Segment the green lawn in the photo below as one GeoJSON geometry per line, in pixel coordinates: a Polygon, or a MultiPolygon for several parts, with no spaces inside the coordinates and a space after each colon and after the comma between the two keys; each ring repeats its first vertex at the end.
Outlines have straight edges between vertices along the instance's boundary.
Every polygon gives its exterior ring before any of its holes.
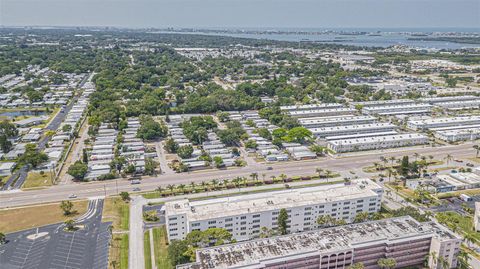
{"type": "Polygon", "coordinates": [[[168,248],[167,238],[165,226],[161,226],[163,227],[153,229],[154,251],[155,257],[155,261],[158,269],[173,269],[173,267],[169,259],[168,258],[168,252],[167,248],[168,248]]]}
{"type": "Polygon", "coordinates": [[[109,260],[108,269],[128,269],[128,264],[129,242],[129,238],[128,234],[114,234],[112,240],[109,252],[109,260]]]}
{"type": "MultiPolygon", "coordinates": [[[[439,222],[444,224],[448,226],[448,227],[452,229],[457,228],[460,233],[462,232],[465,233],[473,232],[473,218],[470,216],[464,216],[452,211],[449,211],[445,212],[437,213],[436,217],[439,222]]],[[[475,237],[476,237],[479,242],[480,240],[480,234],[479,232],[475,232],[475,237]]]]}
{"type": "Polygon", "coordinates": [[[109,198],[105,201],[103,210],[102,221],[104,222],[113,221],[113,231],[127,231],[129,228],[129,204],[125,202],[119,197],[112,197],[114,198],[109,198]]]}
{"type": "Polygon", "coordinates": [[[52,185],[52,173],[50,172],[43,173],[33,172],[29,172],[25,181],[22,187],[22,189],[34,188],[50,186],[52,185]]]}
{"type": "Polygon", "coordinates": [[[145,267],[146,269],[150,269],[152,268],[151,257],[150,238],[149,231],[146,231],[144,234],[144,251],[145,263],[145,267]]]}

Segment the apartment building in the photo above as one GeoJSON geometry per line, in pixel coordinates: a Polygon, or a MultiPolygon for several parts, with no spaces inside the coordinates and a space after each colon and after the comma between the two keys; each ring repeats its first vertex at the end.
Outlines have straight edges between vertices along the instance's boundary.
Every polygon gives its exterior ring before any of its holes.
{"type": "Polygon", "coordinates": [[[318,109],[302,110],[298,110],[286,111],[290,116],[299,118],[312,117],[324,117],[328,116],[345,115],[349,115],[353,114],[357,112],[355,109],[342,107],[340,108],[334,108],[318,109]]]}
{"type": "Polygon", "coordinates": [[[415,102],[414,100],[408,99],[395,99],[391,100],[386,100],[370,101],[356,102],[352,102],[349,104],[353,107],[359,106],[364,107],[379,107],[384,106],[401,105],[414,104],[415,102]]]}
{"type": "Polygon", "coordinates": [[[351,125],[358,124],[370,124],[375,122],[376,118],[372,116],[333,116],[329,117],[322,117],[306,118],[302,118],[298,119],[299,123],[303,126],[307,128],[319,128],[335,126],[351,125]]]}
{"type": "Polygon", "coordinates": [[[364,107],[362,110],[363,113],[369,115],[373,115],[392,116],[396,115],[417,114],[427,114],[431,112],[433,106],[429,104],[405,104],[403,105],[396,105],[380,106],[364,107]]]}
{"type": "Polygon", "coordinates": [[[480,138],[480,127],[475,127],[477,128],[471,128],[452,130],[446,130],[436,131],[434,135],[437,138],[445,141],[452,142],[471,140],[475,140],[480,138]]]}
{"type": "Polygon", "coordinates": [[[415,133],[407,133],[405,134],[401,134],[385,135],[368,137],[358,138],[354,138],[338,140],[332,140],[328,141],[327,146],[330,149],[338,153],[345,152],[380,149],[401,147],[418,145],[427,144],[429,141],[428,137],[424,135],[415,133]]]}
{"type": "Polygon", "coordinates": [[[345,106],[343,104],[335,103],[323,103],[321,104],[314,104],[298,105],[280,106],[280,109],[283,111],[291,111],[308,110],[317,109],[336,108],[340,108],[345,106]]]}
{"type": "Polygon", "coordinates": [[[410,120],[406,123],[408,128],[414,130],[427,130],[433,128],[439,128],[455,126],[478,125],[480,125],[480,116],[462,116],[460,117],[444,117],[427,119],[419,120],[410,120]]]}
{"type": "Polygon", "coordinates": [[[480,202],[476,202],[475,205],[474,221],[474,225],[475,231],[480,232],[480,202]]]}
{"type": "Polygon", "coordinates": [[[238,242],[258,237],[262,227],[273,229],[278,228],[277,219],[280,209],[286,209],[289,216],[288,225],[289,232],[299,232],[313,229],[317,227],[316,221],[319,216],[329,215],[337,219],[344,219],[348,224],[352,222],[357,214],[361,212],[375,213],[380,209],[383,191],[381,187],[369,179],[357,179],[348,184],[336,184],[291,190],[286,190],[199,201],[190,201],[186,199],[168,202],[165,205],[167,233],[169,241],[177,239],[184,239],[189,232],[196,230],[205,230],[209,228],[226,228],[238,242]]]}
{"type": "Polygon", "coordinates": [[[397,127],[396,125],[389,123],[374,123],[372,124],[361,124],[341,126],[336,126],[316,128],[309,128],[313,135],[319,138],[324,138],[330,136],[334,136],[349,135],[358,134],[371,133],[386,132],[395,130],[397,127]]]}
{"type": "Polygon", "coordinates": [[[471,95],[461,95],[457,96],[447,96],[441,97],[421,98],[420,100],[421,102],[430,104],[435,105],[439,103],[449,102],[464,101],[479,100],[480,98],[480,97],[475,96],[471,95]]]}
{"type": "MultiPolygon", "coordinates": [[[[356,263],[363,263],[366,269],[376,269],[381,268],[376,264],[380,258],[394,258],[397,264],[396,268],[422,266],[430,253],[435,253],[438,257],[442,257],[450,264],[450,268],[457,268],[457,258],[462,239],[438,224],[432,222],[420,223],[409,216],[401,217],[341,226],[254,240],[227,245],[200,249],[196,253],[196,262],[177,266],[177,269],[242,269],[295,269],[299,268],[310,269],[345,269],[356,263]]],[[[429,258],[429,268],[434,269],[442,268],[434,259],[429,258]]]]}
{"type": "Polygon", "coordinates": [[[435,103],[435,105],[443,108],[449,110],[453,110],[472,109],[476,109],[480,108],[480,100],[475,100],[455,101],[435,103]]]}

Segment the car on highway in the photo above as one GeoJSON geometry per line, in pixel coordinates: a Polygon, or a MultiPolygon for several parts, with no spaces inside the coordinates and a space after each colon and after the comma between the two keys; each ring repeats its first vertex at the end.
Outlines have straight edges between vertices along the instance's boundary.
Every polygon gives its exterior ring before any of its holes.
{"type": "Polygon", "coordinates": [[[139,184],[142,182],[140,180],[136,179],[132,180],[131,180],[130,184],[135,185],[135,184],[139,184]]]}
{"type": "Polygon", "coordinates": [[[70,194],[68,197],[68,198],[73,199],[73,198],[77,198],[77,195],[73,194],[70,194]]]}
{"type": "Polygon", "coordinates": [[[134,191],[140,191],[141,189],[137,187],[132,190],[134,191]]]}
{"type": "Polygon", "coordinates": [[[470,167],[474,167],[474,164],[470,163],[467,163],[466,166],[470,167]]]}
{"type": "Polygon", "coordinates": [[[267,166],[267,170],[273,170],[273,167],[269,166],[268,168],[267,166]]]}
{"type": "Polygon", "coordinates": [[[461,163],[463,163],[463,160],[455,159],[454,161],[461,163]]]}

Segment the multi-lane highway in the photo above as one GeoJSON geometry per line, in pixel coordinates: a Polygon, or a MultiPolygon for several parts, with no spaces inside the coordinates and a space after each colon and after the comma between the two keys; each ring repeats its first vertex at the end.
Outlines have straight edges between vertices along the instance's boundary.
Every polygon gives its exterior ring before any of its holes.
{"type": "Polygon", "coordinates": [[[380,152],[367,152],[352,156],[336,157],[329,157],[308,161],[278,163],[273,165],[269,164],[257,164],[235,169],[202,171],[177,174],[166,174],[143,179],[141,185],[132,185],[125,179],[92,182],[86,183],[75,183],[63,185],[58,185],[45,189],[40,190],[22,191],[17,190],[0,192],[0,208],[19,206],[32,204],[58,201],[68,199],[69,194],[76,194],[79,199],[107,195],[114,195],[123,191],[132,191],[134,187],[140,187],[142,191],[154,190],[159,186],[165,187],[170,184],[188,184],[191,182],[199,183],[203,181],[209,181],[213,179],[231,179],[240,176],[248,176],[252,173],[265,174],[267,179],[272,175],[277,176],[281,174],[285,174],[289,176],[302,175],[310,175],[315,174],[315,168],[319,168],[327,169],[347,175],[349,171],[356,171],[358,176],[362,176],[361,169],[366,166],[370,165],[374,162],[379,162],[379,157],[382,156],[388,157],[393,156],[399,157],[405,155],[412,155],[416,152],[422,155],[433,155],[437,159],[444,159],[447,154],[451,155],[455,158],[467,158],[475,156],[475,151],[470,143],[460,145],[451,146],[416,148],[400,150],[393,152],[384,153],[380,152]],[[272,170],[267,169],[268,166],[273,166],[272,170]]]}

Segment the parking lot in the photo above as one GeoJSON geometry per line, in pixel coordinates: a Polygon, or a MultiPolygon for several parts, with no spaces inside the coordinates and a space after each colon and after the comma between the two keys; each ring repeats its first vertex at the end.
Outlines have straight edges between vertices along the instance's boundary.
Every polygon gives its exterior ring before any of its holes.
{"type": "Polygon", "coordinates": [[[81,228],[73,232],[64,231],[65,225],[62,223],[50,225],[14,233],[7,235],[7,244],[0,246],[0,269],[35,268],[41,269],[45,268],[54,269],[66,268],[75,269],[103,269],[108,267],[108,247],[110,239],[110,234],[109,229],[110,223],[101,223],[101,219],[103,204],[103,200],[92,200],[89,204],[89,209],[86,215],[82,216],[76,224],[81,228]]]}
{"type": "Polygon", "coordinates": [[[442,205],[431,207],[430,210],[437,212],[453,211],[463,215],[465,213],[462,207],[463,204],[466,204],[468,207],[473,208],[475,207],[475,202],[480,202],[480,195],[475,195],[477,196],[471,196],[472,200],[467,202],[457,197],[453,197],[448,199],[442,199],[442,205]]]}

